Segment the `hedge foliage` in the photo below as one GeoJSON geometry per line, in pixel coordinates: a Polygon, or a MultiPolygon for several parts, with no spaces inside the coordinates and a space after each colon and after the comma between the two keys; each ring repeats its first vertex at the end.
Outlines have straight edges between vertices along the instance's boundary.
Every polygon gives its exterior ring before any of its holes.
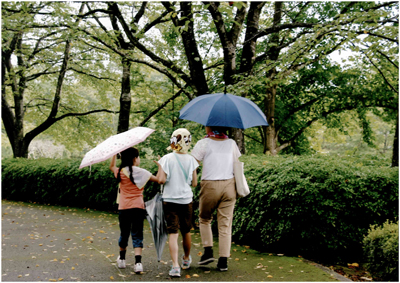
{"type": "Polygon", "coordinates": [[[364,246],[364,252],[368,263],[367,266],[368,271],[372,274],[375,280],[388,281],[392,281],[399,282],[399,228],[398,223],[390,223],[388,221],[381,226],[372,225],[367,236],[366,235],[363,242],[364,246]]]}
{"type": "MultiPolygon", "coordinates": [[[[361,260],[363,238],[368,232],[370,225],[380,225],[388,219],[392,221],[398,221],[398,168],[390,168],[386,160],[366,158],[362,159],[316,156],[288,157],[270,157],[263,156],[245,156],[241,158],[245,163],[245,172],[251,191],[251,195],[237,200],[233,222],[233,241],[244,243],[257,250],[303,256],[311,259],[330,262],[361,260]]],[[[55,160],[47,159],[39,160],[7,159],[2,161],[2,198],[25,201],[32,201],[113,211],[117,211],[116,200],[117,184],[108,168],[108,161],[92,166],[90,174],[89,168],[77,169],[81,160],[55,160]]],[[[147,201],[159,190],[158,184],[146,185],[144,196],[147,201]]],[[[142,159],[142,167],[155,174],[157,167],[153,162],[142,159]]],[[[198,204],[199,185],[195,190],[194,207],[198,204]]],[[[194,219],[198,220],[196,211],[194,219]]]]}
{"type": "MultiPolygon", "coordinates": [[[[13,200],[28,201],[69,206],[74,207],[90,208],[108,211],[117,211],[116,199],[118,183],[109,169],[109,162],[107,161],[93,165],[91,168],[87,167],[78,170],[81,160],[75,159],[43,159],[35,160],[18,158],[16,159],[6,159],[2,160],[2,198],[13,200]]],[[[158,168],[151,161],[144,160],[143,162],[151,173],[158,168]]],[[[152,190],[157,190],[158,185],[154,187],[150,185],[151,190],[144,194],[145,198],[149,199],[152,190]]]]}
{"type": "Polygon", "coordinates": [[[343,262],[355,260],[359,260],[362,253],[362,241],[371,224],[383,224],[387,219],[398,220],[398,168],[392,168],[385,166],[379,161],[325,157],[310,157],[271,158],[260,164],[253,163],[263,161],[247,157],[244,161],[248,165],[245,173],[252,191],[250,196],[239,200],[236,207],[233,228],[233,232],[236,238],[258,247],[262,247],[267,251],[303,256],[313,259],[328,262],[343,262]]]}

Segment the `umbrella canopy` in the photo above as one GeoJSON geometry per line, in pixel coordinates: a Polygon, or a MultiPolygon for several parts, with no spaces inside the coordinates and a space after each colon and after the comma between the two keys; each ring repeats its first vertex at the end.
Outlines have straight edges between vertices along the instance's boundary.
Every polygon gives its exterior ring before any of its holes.
{"type": "Polygon", "coordinates": [[[78,169],[97,163],[101,162],[108,159],[118,153],[126,149],[142,142],[155,130],[149,128],[143,127],[137,127],[127,131],[110,137],[100,144],[85,154],[85,155],[78,169]]]}
{"type": "Polygon", "coordinates": [[[168,235],[164,219],[164,214],[162,200],[162,196],[158,192],[155,197],[145,203],[147,214],[147,219],[149,223],[152,233],[153,239],[157,253],[158,261],[159,263],[161,260],[161,256],[167,240],[168,235]]]}
{"type": "Polygon", "coordinates": [[[180,110],[180,119],[190,120],[201,124],[205,126],[213,126],[230,127],[244,129],[257,126],[267,126],[269,125],[264,114],[258,106],[250,100],[246,98],[229,94],[218,93],[214,94],[207,94],[197,97],[191,101],[180,110]]]}

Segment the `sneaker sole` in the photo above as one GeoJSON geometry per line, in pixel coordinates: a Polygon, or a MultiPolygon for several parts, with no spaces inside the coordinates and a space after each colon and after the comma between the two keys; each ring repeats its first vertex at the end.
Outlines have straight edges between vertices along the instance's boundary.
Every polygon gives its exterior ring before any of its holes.
{"type": "Polygon", "coordinates": [[[181,275],[179,275],[173,274],[175,275],[169,274],[169,276],[174,277],[181,277],[181,275]]]}
{"type": "Polygon", "coordinates": [[[203,261],[198,262],[199,265],[206,265],[216,260],[215,258],[211,258],[207,259],[203,261]]]}
{"type": "Polygon", "coordinates": [[[181,268],[184,270],[186,270],[190,268],[190,266],[186,267],[182,266],[181,268]]]}
{"type": "Polygon", "coordinates": [[[224,272],[224,271],[228,271],[228,268],[219,268],[218,267],[219,271],[224,272]]]}

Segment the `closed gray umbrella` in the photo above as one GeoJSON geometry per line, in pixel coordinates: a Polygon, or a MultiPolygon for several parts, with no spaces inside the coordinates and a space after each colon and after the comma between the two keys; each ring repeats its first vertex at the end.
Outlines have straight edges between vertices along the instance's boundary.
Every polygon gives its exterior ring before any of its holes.
{"type": "Polygon", "coordinates": [[[168,235],[165,223],[164,216],[162,198],[161,194],[157,193],[154,198],[146,202],[147,219],[150,225],[158,259],[159,263],[161,260],[161,256],[167,240],[168,235]]]}

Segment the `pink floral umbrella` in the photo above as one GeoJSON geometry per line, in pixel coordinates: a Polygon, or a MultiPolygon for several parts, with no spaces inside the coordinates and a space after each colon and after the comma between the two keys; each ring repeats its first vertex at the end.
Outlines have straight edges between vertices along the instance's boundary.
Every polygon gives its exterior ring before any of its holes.
{"type": "Polygon", "coordinates": [[[149,128],[143,127],[137,127],[127,131],[110,137],[100,144],[85,154],[85,155],[78,169],[95,164],[101,162],[108,159],[118,153],[126,149],[142,142],[155,130],[149,128]]]}

